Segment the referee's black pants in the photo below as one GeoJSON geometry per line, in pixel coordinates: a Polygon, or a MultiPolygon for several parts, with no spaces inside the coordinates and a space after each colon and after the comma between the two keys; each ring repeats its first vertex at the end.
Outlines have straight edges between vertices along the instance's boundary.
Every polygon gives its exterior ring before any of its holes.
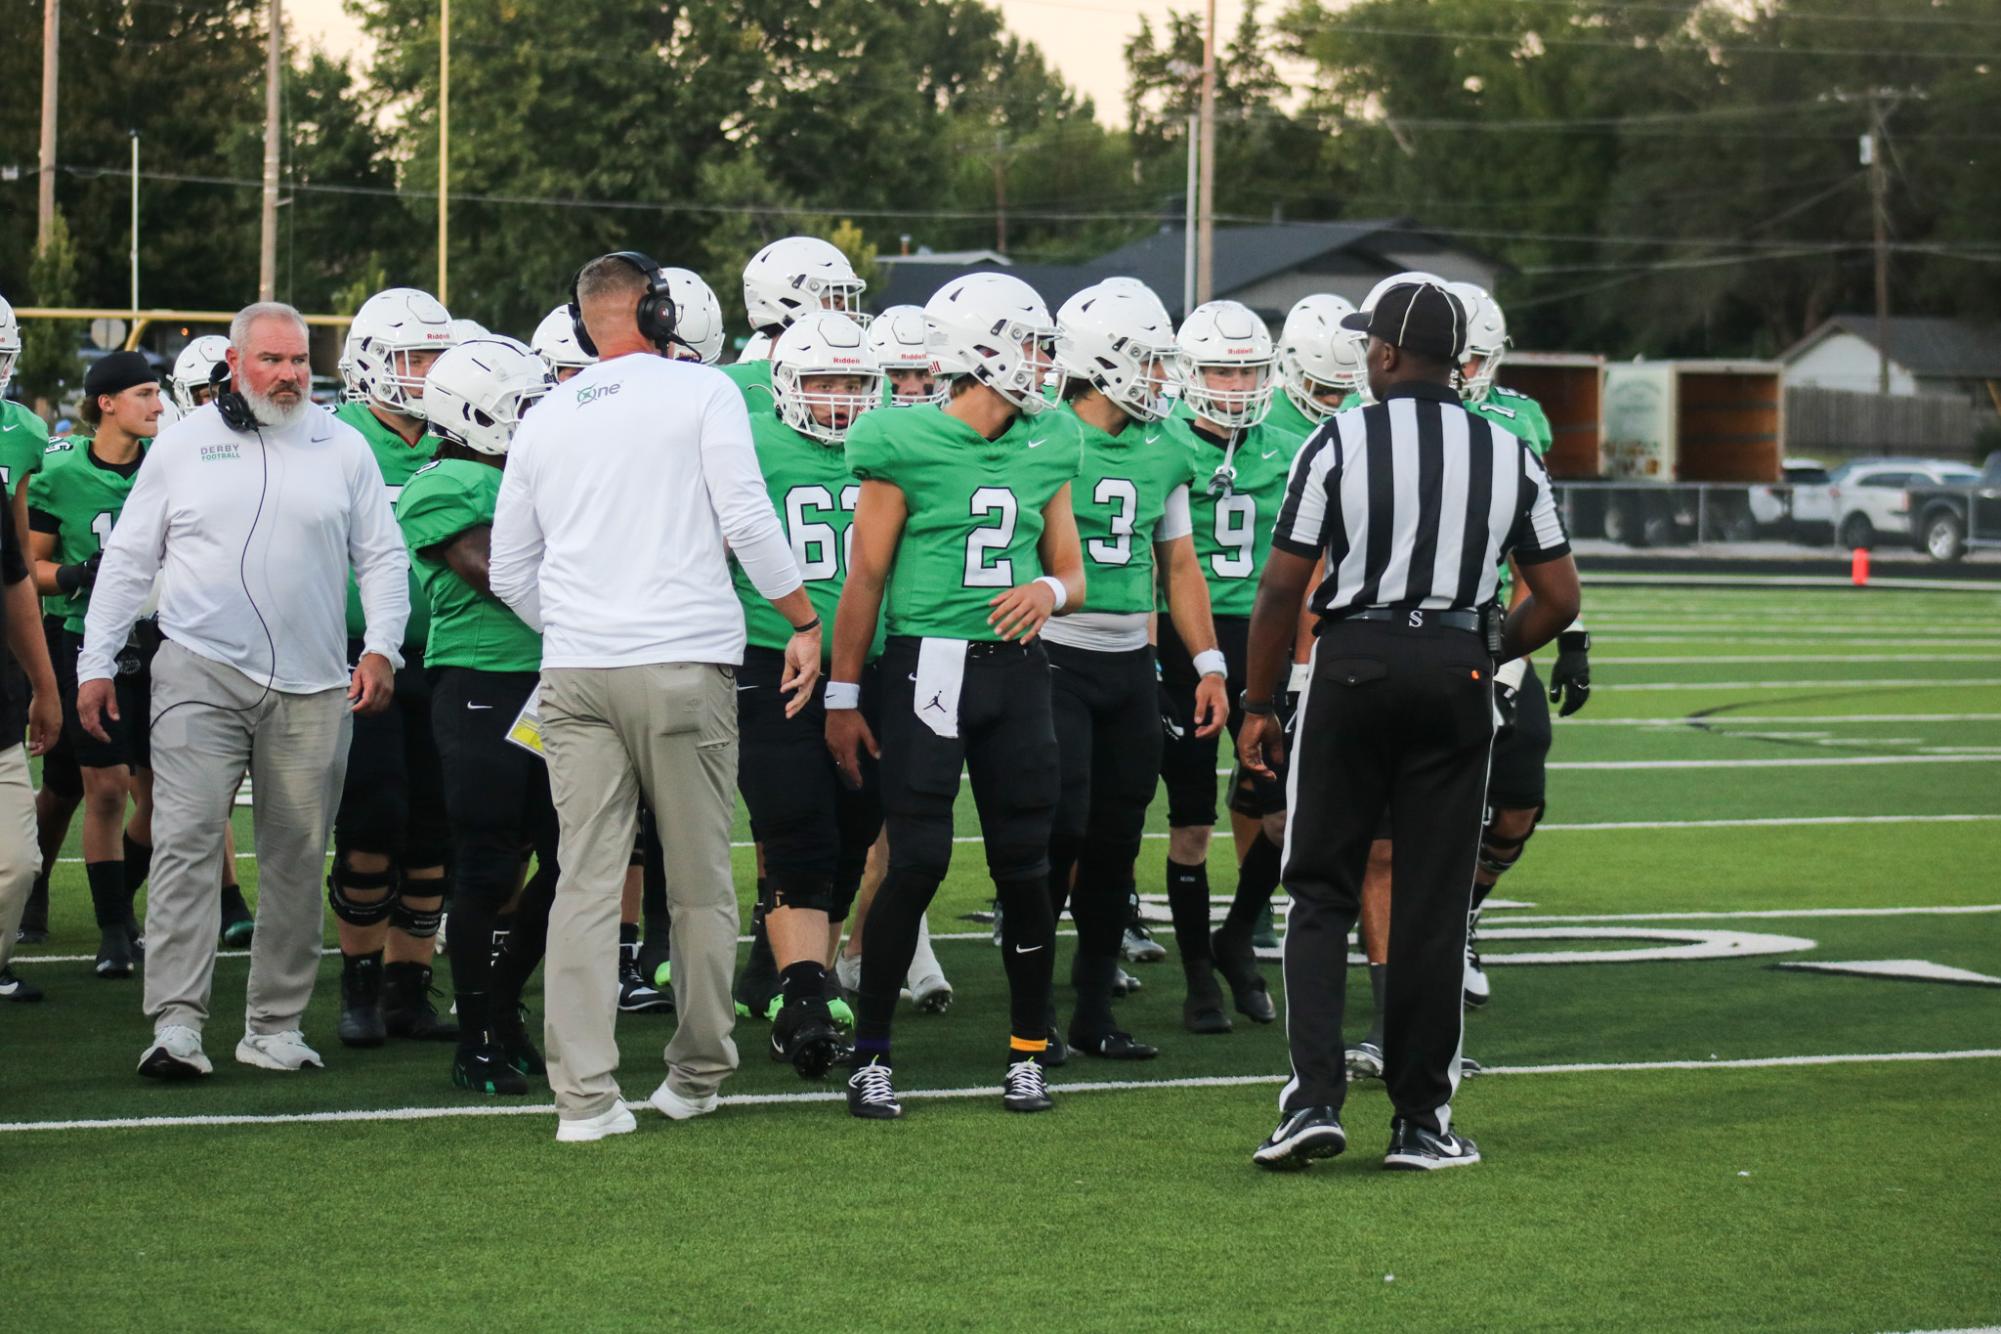
{"type": "Polygon", "coordinates": [[[1423,1127],[1445,1131],[1459,1074],[1464,953],[1492,735],[1491,663],[1476,633],[1397,622],[1340,622],[1325,626],[1315,646],[1310,687],[1301,699],[1294,731],[1291,812],[1282,879],[1293,900],[1283,952],[1288,1039],[1293,1075],[1281,1094],[1281,1108],[1340,1107],[1346,1092],[1342,1022],[1349,934],[1356,924],[1368,848],[1386,811],[1395,829],[1388,983],[1384,1021],[1385,1082],[1397,1114],[1423,1127]]]}

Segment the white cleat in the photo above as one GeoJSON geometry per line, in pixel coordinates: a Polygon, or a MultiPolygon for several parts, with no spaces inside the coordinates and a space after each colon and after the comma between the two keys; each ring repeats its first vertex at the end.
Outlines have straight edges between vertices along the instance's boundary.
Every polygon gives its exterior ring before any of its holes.
{"type": "Polygon", "coordinates": [[[1375,1044],[1364,1041],[1346,1049],[1345,1061],[1349,1083],[1366,1079],[1382,1079],[1384,1072],[1383,1051],[1375,1044]]]}
{"type": "Polygon", "coordinates": [[[1474,912],[1469,929],[1463,983],[1463,1000],[1466,1007],[1478,1008],[1486,1004],[1490,996],[1490,986],[1477,949],[1477,927],[1479,914],[1474,912]]]}
{"type": "Polygon", "coordinates": [[[620,1100],[604,1112],[593,1117],[578,1119],[559,1119],[556,1137],[558,1143],[580,1143],[593,1142],[617,1135],[632,1133],[637,1129],[637,1122],[631,1111],[620,1100]]]}
{"type": "Polygon", "coordinates": [[[168,1025],[157,1033],[153,1042],[143,1053],[137,1068],[142,1075],[160,1080],[179,1080],[207,1076],[213,1073],[212,1063],[203,1050],[200,1032],[185,1025],[168,1025]]]}
{"type": "Polygon", "coordinates": [[[846,995],[853,996],[859,993],[861,978],[862,957],[858,955],[851,957],[844,954],[837,958],[835,968],[837,984],[846,995]]]}
{"type": "Polygon", "coordinates": [[[913,1003],[920,1012],[932,1014],[943,1014],[950,1008],[954,998],[953,989],[947,979],[940,973],[934,973],[926,977],[912,979],[908,992],[913,1003]]]}
{"type": "Polygon", "coordinates": [[[671,1089],[668,1079],[663,1081],[651,1096],[648,1103],[671,1120],[682,1121],[712,1113],[718,1109],[718,1094],[712,1093],[698,1099],[689,1099],[671,1089]]]}
{"type": "Polygon", "coordinates": [[[325,1064],[319,1054],[305,1042],[302,1031],[296,1029],[270,1034],[246,1033],[236,1048],[235,1057],[238,1062],[260,1069],[287,1072],[296,1071],[308,1065],[323,1069],[325,1064]]]}

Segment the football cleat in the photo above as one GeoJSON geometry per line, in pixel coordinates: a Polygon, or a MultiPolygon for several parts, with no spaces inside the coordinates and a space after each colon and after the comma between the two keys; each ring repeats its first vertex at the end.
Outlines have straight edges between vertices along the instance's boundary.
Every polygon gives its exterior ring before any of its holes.
{"type": "Polygon", "coordinates": [[[1069,1038],[1069,1048],[1100,1059],[1129,1061],[1150,1060],[1158,1056],[1158,1049],[1135,1039],[1130,1034],[1117,1029],[1103,1034],[1084,1036],[1072,1033],[1069,1038]]]}
{"type": "Polygon", "coordinates": [[[1252,1159],[1256,1165],[1269,1170],[1301,1170],[1315,1160],[1335,1157],[1346,1149],[1346,1135],[1333,1108],[1322,1106],[1301,1109],[1286,1113],[1277,1127],[1253,1152],[1252,1159]]]}
{"type": "Polygon", "coordinates": [[[341,1010],[337,1026],[337,1036],[342,1043],[350,1047],[376,1047],[382,1045],[387,1035],[380,1004],[383,965],[380,953],[358,956],[344,956],[340,986],[341,1010]]]}
{"type": "MultiPolygon", "coordinates": [[[[672,995],[648,983],[641,976],[635,962],[621,962],[618,1010],[627,1013],[671,1013],[675,1007],[672,995]]],[[[739,1003],[737,1008],[739,1017],[750,1017],[748,1008],[739,1003]]]]}
{"type": "Polygon", "coordinates": [[[254,937],[255,921],[251,910],[243,898],[240,887],[227,885],[222,892],[221,910],[220,945],[231,948],[244,948],[250,945],[254,937]]]}
{"type": "Polygon", "coordinates": [[[1259,1024],[1268,1024],[1275,1020],[1276,1012],[1264,979],[1258,968],[1248,935],[1238,937],[1219,930],[1210,939],[1216,966],[1231,989],[1234,1006],[1239,1013],[1259,1024]]]}
{"type": "Polygon", "coordinates": [[[451,1072],[452,1083],[458,1088],[489,1095],[525,1095],[529,1090],[528,1082],[513,1061],[508,1050],[497,1042],[461,1043],[455,1052],[451,1072]]]}
{"type": "Polygon", "coordinates": [[[903,1108],[893,1090],[890,1067],[873,1057],[868,1063],[857,1068],[848,1080],[847,1091],[848,1110],[852,1116],[864,1119],[899,1119],[903,1114],[903,1108]]]}
{"type": "Polygon", "coordinates": [[[844,1045],[839,1031],[824,1006],[816,1006],[809,1002],[784,1006],[773,1020],[770,1039],[770,1052],[773,1060],[791,1065],[802,1079],[816,1080],[824,1076],[838,1057],[844,1045]]]}
{"type": "Polygon", "coordinates": [[[1224,1010],[1221,989],[1208,961],[1204,960],[1192,965],[1184,965],[1187,975],[1188,991],[1183,1004],[1184,1028],[1191,1033],[1201,1035],[1227,1034],[1233,1031],[1233,1022],[1224,1010]]]}
{"type": "Polygon", "coordinates": [[[1482,1159],[1475,1141],[1455,1134],[1432,1132],[1400,1117],[1393,1121],[1391,1142],[1383,1163],[1386,1170],[1427,1171],[1477,1164],[1482,1159]]]}
{"type": "Polygon", "coordinates": [[[1143,984],[1140,979],[1126,972],[1121,968],[1115,970],[1112,982],[1112,995],[1114,999],[1120,999],[1143,990],[1143,984]]]}
{"type": "Polygon", "coordinates": [[[1251,933],[1251,943],[1254,950],[1271,950],[1279,948],[1280,942],[1276,932],[1276,921],[1273,905],[1268,902],[1260,908],[1251,933]]]}
{"type": "Polygon", "coordinates": [[[1121,956],[1125,962],[1154,963],[1164,960],[1166,956],[1165,948],[1158,942],[1154,940],[1143,925],[1134,922],[1125,928],[1121,943],[1121,956]]]}
{"type": "Polygon", "coordinates": [[[428,965],[398,962],[384,965],[384,997],[381,1013],[384,1026],[389,1035],[424,1041],[460,1041],[460,1031],[457,1022],[439,1014],[431,999],[438,991],[431,985],[432,970],[428,965]]]}
{"type": "Polygon", "coordinates": [[[494,1035],[496,1042],[505,1050],[510,1064],[523,1075],[544,1076],[547,1072],[546,1064],[531,1038],[526,1025],[526,1007],[518,1004],[512,1007],[500,1006],[493,1017],[494,1035]]]}
{"type": "Polygon", "coordinates": [[[1345,1057],[1347,1077],[1350,1082],[1367,1079],[1382,1079],[1384,1070],[1383,1053],[1379,1045],[1366,1041],[1346,1049],[1345,1057]]]}
{"type": "Polygon", "coordinates": [[[1467,1007],[1477,1008],[1485,1005],[1490,997],[1490,986],[1477,949],[1477,930],[1480,912],[1476,911],[1470,916],[1463,985],[1464,1003],[1467,1007]]]}
{"type": "Polygon", "coordinates": [[[1003,1106],[1007,1111],[1029,1113],[1051,1110],[1054,1104],[1048,1089],[1043,1062],[1033,1059],[1011,1061],[1007,1066],[1003,1087],[1003,1106]]]}
{"type": "Polygon", "coordinates": [[[0,968],[0,1000],[22,1003],[33,1003],[43,999],[43,992],[38,988],[18,978],[11,968],[0,968]]]}
{"type": "Polygon", "coordinates": [[[124,923],[103,927],[94,966],[95,976],[105,979],[126,979],[133,975],[135,950],[124,923]]]}

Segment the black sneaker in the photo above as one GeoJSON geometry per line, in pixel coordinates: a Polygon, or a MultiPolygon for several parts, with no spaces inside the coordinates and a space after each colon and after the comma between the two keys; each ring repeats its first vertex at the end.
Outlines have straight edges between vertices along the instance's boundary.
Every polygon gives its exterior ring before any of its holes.
{"type": "Polygon", "coordinates": [[[101,928],[101,939],[94,965],[95,976],[104,979],[126,979],[132,976],[134,969],[134,952],[131,939],[123,922],[101,928]]]}
{"type": "Polygon", "coordinates": [[[618,1010],[627,1013],[672,1013],[675,1007],[671,992],[662,990],[643,979],[635,959],[621,963],[618,1010]]]}
{"type": "Polygon", "coordinates": [[[455,1020],[439,1014],[431,999],[438,992],[431,986],[432,970],[428,965],[413,963],[391,963],[384,966],[383,1002],[380,1016],[389,1035],[421,1041],[459,1041],[462,1034],[455,1020]]]}
{"type": "Polygon", "coordinates": [[[1124,961],[1140,963],[1155,963],[1166,959],[1166,949],[1153,939],[1145,926],[1135,921],[1128,924],[1124,929],[1121,941],[1121,956],[1124,961]]]}
{"type": "Polygon", "coordinates": [[[873,1058],[868,1063],[857,1068],[847,1082],[848,1110],[852,1116],[864,1119],[899,1119],[903,1114],[903,1109],[893,1090],[890,1067],[873,1058]]]}
{"type": "Polygon", "coordinates": [[[1095,1035],[1080,1035],[1074,1032],[1069,1035],[1069,1048],[1100,1059],[1134,1061],[1154,1059],[1158,1054],[1158,1048],[1138,1041],[1131,1034],[1118,1030],[1095,1035]]]}
{"type": "Polygon", "coordinates": [[[22,1003],[40,1002],[43,998],[43,992],[38,988],[18,978],[10,968],[0,968],[0,1000],[22,1003]]]}
{"type": "Polygon", "coordinates": [[[1269,1170],[1298,1170],[1309,1166],[1313,1160],[1337,1157],[1346,1147],[1346,1135],[1333,1108],[1319,1105],[1286,1113],[1276,1128],[1252,1154],[1254,1164],[1269,1170]]]}
{"type": "Polygon", "coordinates": [[[823,1005],[801,1002],[783,1006],[773,1023],[770,1042],[772,1060],[791,1064],[801,1078],[812,1080],[822,1078],[838,1059],[844,1045],[840,1032],[823,1005]]]}
{"type": "Polygon", "coordinates": [[[1231,989],[1234,1006],[1239,1013],[1259,1024],[1269,1024],[1276,1019],[1276,1011],[1257,963],[1248,935],[1236,936],[1220,930],[1211,937],[1211,946],[1217,969],[1231,989]]]}
{"type": "Polygon", "coordinates": [[[1053,1021],[1047,1031],[1047,1045],[1043,1051],[1036,1059],[1046,1068],[1059,1068],[1067,1064],[1070,1054],[1070,1048],[1056,1025],[1053,1021]]]}
{"type": "Polygon", "coordinates": [[[387,1036],[381,1008],[383,966],[381,952],[357,956],[343,955],[340,986],[341,1011],[337,1026],[337,1036],[343,1044],[352,1048],[369,1048],[382,1046],[387,1036]]]}
{"type": "Polygon", "coordinates": [[[1268,901],[1259,910],[1251,932],[1251,944],[1255,950],[1269,950],[1279,948],[1280,942],[1277,933],[1274,906],[1268,901]]]}
{"type": "Polygon", "coordinates": [[[48,905],[49,901],[48,882],[47,877],[38,877],[34,882],[16,932],[16,944],[40,944],[48,941],[48,905]]]}
{"type": "Polygon", "coordinates": [[[246,948],[252,943],[255,926],[254,917],[238,886],[230,885],[222,890],[220,940],[222,946],[232,948],[246,948]]]}
{"type": "Polygon", "coordinates": [[[1233,1023],[1224,1009],[1221,989],[1209,961],[1203,960],[1193,964],[1184,964],[1188,988],[1183,1007],[1184,1028],[1191,1033],[1201,1035],[1227,1034],[1233,1031],[1233,1023]]]}
{"type": "Polygon", "coordinates": [[[1477,1145],[1470,1139],[1450,1133],[1440,1134],[1418,1126],[1401,1118],[1393,1120],[1391,1141],[1383,1163],[1386,1170],[1428,1171],[1476,1164],[1482,1160],[1477,1145]]]}
{"type": "Polygon", "coordinates": [[[1473,1058],[1461,1054],[1460,1063],[1460,1074],[1462,1079],[1471,1078],[1485,1074],[1485,1070],[1483,1064],[1473,1058]]]}
{"type": "Polygon", "coordinates": [[[1029,1113],[1051,1110],[1055,1106],[1049,1093],[1045,1073],[1045,1062],[1027,1059],[1009,1063],[1004,1077],[1003,1092],[1003,1106],[1007,1111],[1029,1113]]]}
{"type": "Polygon", "coordinates": [[[507,1051],[487,1033],[484,1041],[459,1044],[453,1059],[451,1077],[455,1087],[489,1095],[526,1095],[530,1089],[526,1078],[513,1064],[507,1051]]]}
{"type": "Polygon", "coordinates": [[[503,1048],[512,1067],[525,1076],[545,1076],[547,1072],[546,1064],[531,1038],[525,1025],[526,1007],[518,1005],[497,1007],[493,1017],[495,1041],[503,1048]]]}

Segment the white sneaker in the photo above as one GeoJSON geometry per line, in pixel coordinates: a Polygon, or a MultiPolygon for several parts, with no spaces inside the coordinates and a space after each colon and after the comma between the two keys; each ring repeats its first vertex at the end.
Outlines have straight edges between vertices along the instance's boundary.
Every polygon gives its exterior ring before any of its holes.
{"type": "Polygon", "coordinates": [[[146,1077],[166,1080],[179,1080],[211,1075],[213,1071],[212,1063],[203,1051],[200,1032],[185,1025],[167,1025],[156,1034],[153,1043],[143,1052],[137,1071],[146,1077]]]}
{"type": "Polygon", "coordinates": [[[919,932],[911,964],[906,975],[906,993],[919,1010],[928,1013],[944,1013],[953,1001],[953,990],[945,977],[930,940],[927,918],[920,918],[919,932]]]}
{"type": "Polygon", "coordinates": [[[324,1063],[319,1054],[305,1042],[302,1031],[295,1029],[272,1034],[260,1034],[247,1032],[236,1048],[235,1057],[239,1062],[253,1067],[275,1071],[296,1071],[307,1065],[324,1069],[324,1063]]]}
{"type": "Polygon", "coordinates": [[[594,1142],[611,1136],[635,1132],[638,1123],[631,1112],[620,1099],[604,1112],[594,1117],[575,1119],[559,1118],[556,1140],[560,1143],[594,1142]]]}
{"type": "Polygon", "coordinates": [[[851,995],[857,994],[860,988],[862,959],[859,955],[851,957],[844,954],[836,958],[835,970],[837,982],[844,993],[851,995]]]}
{"type": "Polygon", "coordinates": [[[1477,933],[1479,914],[1476,910],[1471,916],[1463,979],[1463,999],[1466,1006],[1476,1008],[1485,1005],[1490,997],[1490,986],[1477,949],[1477,933]]]}
{"type": "Polygon", "coordinates": [[[672,1090],[668,1081],[664,1079],[648,1100],[651,1105],[671,1120],[682,1121],[715,1112],[718,1106],[718,1094],[712,1093],[700,1099],[688,1099],[672,1090]]]}

